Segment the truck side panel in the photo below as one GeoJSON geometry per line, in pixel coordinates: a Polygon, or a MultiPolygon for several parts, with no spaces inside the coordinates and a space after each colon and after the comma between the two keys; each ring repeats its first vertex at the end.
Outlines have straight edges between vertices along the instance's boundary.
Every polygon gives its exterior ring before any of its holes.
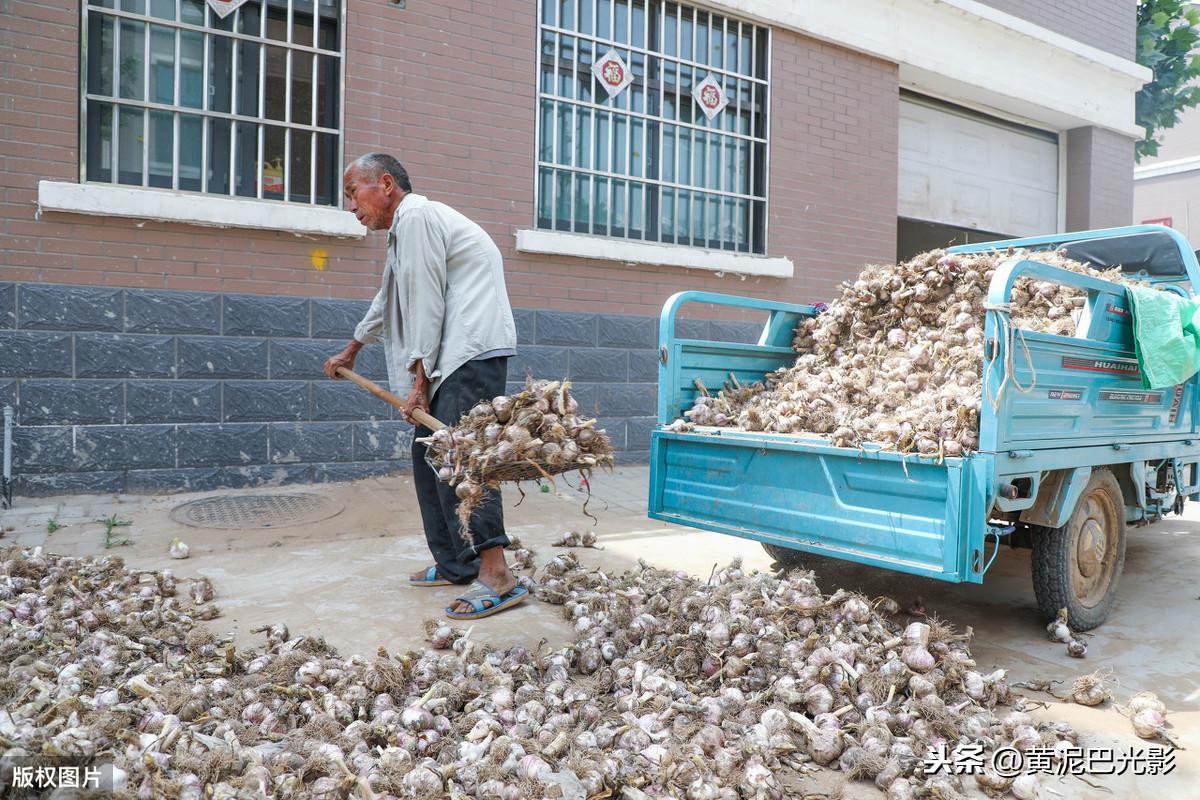
{"type": "Polygon", "coordinates": [[[1137,360],[1131,352],[1115,346],[1080,339],[1025,332],[1024,345],[1018,337],[1012,362],[1016,382],[1030,391],[1021,391],[1010,381],[995,415],[997,426],[996,450],[1025,449],[1047,449],[1091,444],[1098,440],[1127,442],[1177,438],[1196,431],[1193,409],[1195,385],[1192,381],[1167,389],[1143,390],[1137,360]]]}
{"type": "Polygon", "coordinates": [[[675,434],[657,430],[653,435],[650,517],[820,554],[950,581],[977,581],[982,579],[983,505],[986,493],[984,475],[991,472],[981,459],[946,459],[944,463],[871,451],[853,452],[812,441],[798,442],[795,437],[699,433],[675,434]]]}

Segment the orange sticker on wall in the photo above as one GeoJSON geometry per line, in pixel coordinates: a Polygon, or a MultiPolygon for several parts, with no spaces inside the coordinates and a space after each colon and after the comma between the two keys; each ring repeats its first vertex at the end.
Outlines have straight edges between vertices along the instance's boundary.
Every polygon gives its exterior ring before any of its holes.
{"type": "Polygon", "coordinates": [[[325,271],[328,261],[328,252],[321,248],[314,248],[310,253],[310,260],[312,265],[317,271],[325,271]]]}

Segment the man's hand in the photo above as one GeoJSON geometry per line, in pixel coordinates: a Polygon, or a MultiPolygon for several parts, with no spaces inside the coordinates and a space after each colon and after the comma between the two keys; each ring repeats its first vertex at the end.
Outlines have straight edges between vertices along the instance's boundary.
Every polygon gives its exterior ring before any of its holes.
{"type": "Polygon", "coordinates": [[[352,340],[345,349],[327,360],[324,365],[324,371],[327,376],[332,379],[342,379],[337,373],[338,368],[343,368],[353,370],[357,353],[363,347],[362,343],[356,340],[352,340]]]}
{"type": "Polygon", "coordinates": [[[417,424],[410,416],[413,409],[420,409],[426,413],[430,413],[430,408],[426,386],[414,385],[410,392],[406,401],[406,408],[404,415],[408,421],[417,424]]]}
{"type": "Polygon", "coordinates": [[[414,381],[406,402],[405,418],[413,424],[417,424],[410,416],[413,409],[419,409],[428,414],[430,410],[428,395],[431,382],[425,372],[423,361],[417,360],[411,369],[413,373],[414,381]]]}

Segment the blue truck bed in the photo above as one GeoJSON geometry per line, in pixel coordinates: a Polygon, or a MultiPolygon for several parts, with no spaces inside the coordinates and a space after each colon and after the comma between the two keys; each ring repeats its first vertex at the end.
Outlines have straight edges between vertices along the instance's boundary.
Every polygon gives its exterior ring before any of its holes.
{"type": "MultiPolygon", "coordinates": [[[[1143,391],[1133,346],[1131,319],[1125,292],[1119,285],[1027,260],[1012,257],[994,275],[988,299],[991,306],[1005,305],[1014,281],[1024,275],[1085,289],[1088,298],[1074,338],[1030,332],[1009,340],[996,313],[989,313],[985,333],[985,365],[993,395],[1008,369],[1023,393],[1010,382],[995,409],[985,398],[981,409],[980,450],[964,457],[940,459],[880,451],[877,447],[839,448],[820,438],[703,427],[679,433],[662,429],[693,404],[697,378],[714,390],[733,377],[747,384],[796,361],[791,342],[796,324],[816,311],[809,306],[696,292],[681,292],[667,302],[661,315],[658,414],[659,429],[652,433],[649,517],[741,537],[772,545],[955,582],[981,582],[999,541],[1019,523],[1053,529],[1065,527],[1095,467],[1110,467],[1122,486],[1126,521],[1152,520],[1200,491],[1197,378],[1168,389],[1143,391]],[[679,309],[691,302],[755,310],[767,317],[759,342],[752,345],[685,339],[675,335],[679,309]]],[[[1104,267],[1103,259],[1083,252],[1107,242],[1107,253],[1157,253],[1152,264],[1125,257],[1120,261],[1162,288],[1194,294],[1198,275],[1195,255],[1179,233],[1159,226],[1136,226],[952,249],[961,252],[1013,246],[1032,249],[1066,248],[1069,255],[1104,267]]]]}

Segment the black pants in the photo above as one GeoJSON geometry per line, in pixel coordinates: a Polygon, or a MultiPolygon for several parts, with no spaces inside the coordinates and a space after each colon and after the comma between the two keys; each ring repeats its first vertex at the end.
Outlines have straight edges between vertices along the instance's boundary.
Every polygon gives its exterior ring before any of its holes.
{"type": "MultiPolygon", "coordinates": [[[[470,530],[475,544],[469,544],[461,535],[457,512],[459,502],[454,489],[446,483],[438,480],[436,474],[426,461],[426,446],[414,441],[412,451],[414,482],[427,541],[441,577],[457,583],[468,583],[479,574],[479,551],[496,546],[506,546],[510,542],[505,532],[500,490],[490,490],[470,518],[470,530]]],[[[467,362],[443,380],[431,402],[431,415],[448,425],[453,425],[477,403],[505,393],[507,374],[507,356],[467,362]]],[[[432,431],[418,424],[413,437],[426,437],[432,431]]]]}

